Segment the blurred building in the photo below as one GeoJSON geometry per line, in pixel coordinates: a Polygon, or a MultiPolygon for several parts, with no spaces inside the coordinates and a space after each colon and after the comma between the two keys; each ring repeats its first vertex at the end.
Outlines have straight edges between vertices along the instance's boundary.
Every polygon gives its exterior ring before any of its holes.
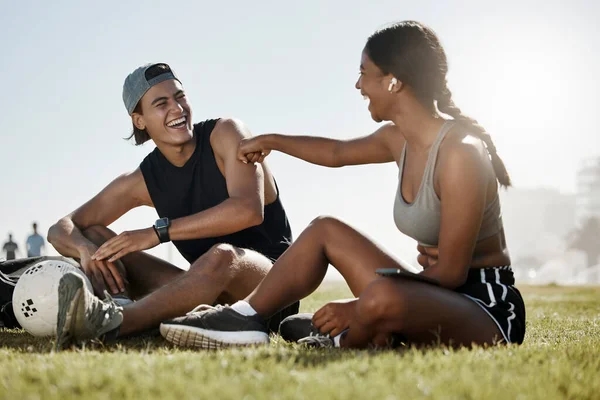
{"type": "Polygon", "coordinates": [[[501,192],[501,201],[503,218],[508,247],[516,268],[521,263],[526,263],[528,267],[535,267],[556,256],[562,254],[565,250],[566,244],[565,239],[575,226],[576,197],[571,194],[564,194],[557,190],[547,188],[529,189],[512,188],[501,192]]]}
{"type": "Polygon", "coordinates": [[[583,161],[577,173],[576,186],[576,220],[577,224],[581,224],[586,219],[590,217],[600,217],[600,157],[589,158],[583,161]]]}
{"type": "Polygon", "coordinates": [[[583,161],[576,175],[576,193],[566,194],[554,189],[546,188],[528,189],[512,188],[501,193],[501,199],[505,231],[515,274],[519,282],[539,284],[555,283],[564,284],[600,284],[600,265],[588,267],[585,260],[586,254],[579,249],[569,248],[569,237],[591,217],[600,218],[600,156],[583,161]]]}

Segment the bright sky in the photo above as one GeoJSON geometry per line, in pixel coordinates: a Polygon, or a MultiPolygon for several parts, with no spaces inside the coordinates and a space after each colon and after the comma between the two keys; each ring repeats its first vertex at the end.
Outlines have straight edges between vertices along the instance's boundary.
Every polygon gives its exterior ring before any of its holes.
{"type": "MultiPolygon", "coordinates": [[[[600,61],[599,6],[596,1],[418,1],[406,2],[378,0],[366,1],[230,1],[210,2],[180,1],[176,3],[148,0],[142,2],[102,1],[11,2],[0,0],[0,72],[3,94],[0,98],[0,243],[12,232],[22,248],[32,220],[38,221],[43,235],[51,224],[90,198],[119,174],[136,168],[153,145],[137,148],[121,139],[129,134],[131,124],[121,100],[122,81],[129,72],[145,62],[168,62],[183,80],[196,120],[231,115],[244,121],[254,133],[276,132],[321,135],[344,138],[367,134],[378,127],[370,118],[364,100],[354,88],[361,51],[367,37],[380,26],[396,20],[415,19],[430,25],[440,36],[450,62],[449,86],[459,107],[488,128],[518,187],[552,187],[565,192],[575,191],[575,173],[582,158],[600,154],[597,121],[600,61]]],[[[401,258],[414,258],[414,242],[397,233],[391,216],[398,169],[393,165],[324,169],[278,154],[269,157],[296,237],[315,216],[328,213],[343,218],[364,231],[401,258]]],[[[152,209],[134,211],[112,226],[117,231],[151,226],[157,215],[152,209]]],[[[155,255],[167,256],[166,246],[154,250],[155,255]]],[[[176,262],[184,266],[183,258],[175,257],[176,262]]]]}

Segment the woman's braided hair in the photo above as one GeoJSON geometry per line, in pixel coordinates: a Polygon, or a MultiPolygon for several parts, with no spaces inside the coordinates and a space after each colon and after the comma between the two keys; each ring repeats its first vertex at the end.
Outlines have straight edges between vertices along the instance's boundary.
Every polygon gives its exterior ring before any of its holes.
{"type": "Polygon", "coordinates": [[[365,50],[370,59],[386,74],[390,73],[402,82],[410,86],[421,104],[434,113],[436,105],[439,111],[452,117],[458,123],[464,126],[468,132],[474,134],[484,142],[490,157],[498,182],[503,186],[511,186],[511,181],[503,161],[499,156],[491,137],[477,121],[463,114],[452,99],[452,94],[447,85],[446,77],[448,70],[447,58],[439,40],[433,30],[416,21],[403,21],[391,25],[377,31],[370,36],[365,46],[365,50]]]}

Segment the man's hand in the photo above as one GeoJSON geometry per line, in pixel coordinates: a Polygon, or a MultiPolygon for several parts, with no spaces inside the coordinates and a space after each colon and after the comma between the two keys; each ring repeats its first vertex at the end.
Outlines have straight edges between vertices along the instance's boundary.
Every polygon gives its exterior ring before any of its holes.
{"type": "Polygon", "coordinates": [[[95,292],[101,294],[108,288],[113,294],[117,294],[121,292],[125,291],[127,282],[125,280],[119,269],[113,262],[109,262],[102,260],[92,260],[92,256],[98,249],[95,245],[91,244],[79,250],[79,257],[82,268],[88,278],[91,282],[95,292]]]}
{"type": "Polygon", "coordinates": [[[152,248],[160,244],[158,237],[153,227],[131,231],[126,231],[114,237],[107,241],[93,254],[92,259],[95,261],[108,259],[108,263],[112,263],[126,255],[133,252],[140,251],[152,248]]]}
{"type": "Polygon", "coordinates": [[[265,145],[263,136],[257,136],[255,137],[247,138],[241,140],[238,149],[238,159],[243,162],[248,163],[262,163],[267,155],[272,151],[265,145]]]}
{"type": "Polygon", "coordinates": [[[323,334],[328,334],[332,337],[336,336],[349,327],[351,321],[355,315],[355,308],[357,299],[351,299],[347,300],[340,300],[328,303],[317,311],[313,316],[312,321],[313,325],[323,334]]]}

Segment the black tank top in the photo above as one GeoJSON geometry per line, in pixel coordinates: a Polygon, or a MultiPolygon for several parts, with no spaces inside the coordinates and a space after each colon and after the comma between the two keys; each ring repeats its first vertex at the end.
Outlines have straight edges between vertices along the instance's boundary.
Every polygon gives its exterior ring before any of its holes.
{"type": "MultiPolygon", "coordinates": [[[[215,206],[229,198],[225,179],[218,168],[210,141],[211,134],[218,120],[214,119],[195,124],[193,129],[196,147],[190,159],[181,167],[173,166],[156,147],[143,161],[140,166],[149,193],[158,215],[172,220],[197,213],[215,206]]],[[[215,244],[226,243],[239,247],[256,250],[275,261],[290,245],[292,238],[290,226],[277,189],[277,199],[272,203],[264,206],[264,219],[262,224],[225,236],[179,241],[172,242],[187,261],[192,263],[215,244]]]]}

